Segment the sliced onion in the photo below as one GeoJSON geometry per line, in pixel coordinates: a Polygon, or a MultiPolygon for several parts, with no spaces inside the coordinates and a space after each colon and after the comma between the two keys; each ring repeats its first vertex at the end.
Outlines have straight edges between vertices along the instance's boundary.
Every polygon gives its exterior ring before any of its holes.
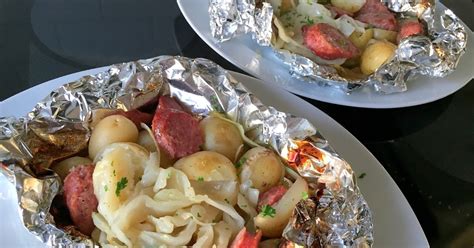
{"type": "Polygon", "coordinates": [[[234,206],[237,202],[237,197],[238,193],[237,182],[235,181],[204,181],[190,180],[191,185],[194,189],[196,194],[205,195],[209,196],[212,199],[218,201],[223,201],[228,203],[234,206]]]}

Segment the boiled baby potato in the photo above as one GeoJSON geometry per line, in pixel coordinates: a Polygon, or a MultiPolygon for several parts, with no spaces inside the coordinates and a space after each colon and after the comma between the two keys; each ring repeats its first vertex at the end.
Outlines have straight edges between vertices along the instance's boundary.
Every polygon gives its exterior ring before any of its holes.
{"type": "Polygon", "coordinates": [[[118,142],[105,146],[96,157],[95,162],[96,165],[93,174],[93,182],[94,192],[98,201],[98,210],[107,220],[111,221],[116,210],[125,203],[133,192],[136,184],[143,175],[145,168],[150,157],[149,151],[137,144],[133,143],[118,142]]]}
{"type": "Polygon", "coordinates": [[[263,236],[271,238],[276,238],[281,236],[283,230],[287,224],[297,203],[302,199],[302,196],[307,194],[308,190],[308,186],[306,182],[302,177],[298,177],[294,184],[293,184],[278,202],[273,207],[275,211],[273,216],[265,215],[261,213],[254,218],[254,222],[256,227],[262,231],[263,236]]]}
{"type": "Polygon", "coordinates": [[[95,127],[92,132],[89,142],[89,157],[92,159],[106,146],[113,143],[120,142],[137,142],[138,138],[138,130],[136,126],[132,121],[125,117],[121,115],[112,115],[106,117],[99,122],[95,127]]]}
{"type": "Polygon", "coordinates": [[[190,180],[217,181],[224,181],[228,180],[232,181],[237,180],[237,173],[235,168],[232,162],[226,157],[216,152],[210,151],[201,151],[188,156],[182,158],[175,163],[174,167],[184,172],[190,180]]]}
{"type": "Polygon", "coordinates": [[[351,13],[355,13],[355,12],[359,11],[366,2],[366,0],[331,0],[331,4],[336,7],[351,13]]]}
{"type": "Polygon", "coordinates": [[[92,164],[92,160],[88,158],[76,156],[74,156],[66,159],[52,166],[52,170],[56,172],[63,181],[65,178],[73,168],[79,165],[85,165],[92,164]]]}
{"type": "Polygon", "coordinates": [[[204,135],[204,139],[203,150],[209,151],[213,151],[221,154],[225,156],[232,161],[234,161],[236,153],[243,144],[243,140],[239,131],[233,124],[220,118],[213,116],[208,116],[199,123],[201,131],[204,135]]]}
{"type": "Polygon", "coordinates": [[[362,54],[361,59],[361,70],[365,75],[369,75],[373,73],[383,64],[392,58],[394,54],[396,49],[395,45],[389,42],[385,41],[375,41],[374,43],[370,44],[362,54]]]}
{"type": "Polygon", "coordinates": [[[237,164],[239,165],[239,169],[242,171],[241,178],[244,181],[248,179],[243,175],[250,174],[249,178],[252,183],[251,187],[258,189],[262,193],[266,191],[272,187],[278,184],[284,175],[284,168],[279,158],[272,150],[261,147],[255,147],[246,152],[241,158],[237,164]]]}

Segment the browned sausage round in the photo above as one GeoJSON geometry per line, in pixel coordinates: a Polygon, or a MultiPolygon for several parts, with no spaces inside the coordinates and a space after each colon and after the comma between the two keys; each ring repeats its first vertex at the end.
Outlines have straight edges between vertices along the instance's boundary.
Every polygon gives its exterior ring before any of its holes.
{"type": "Polygon", "coordinates": [[[359,52],[358,48],[346,37],[337,29],[328,24],[324,23],[319,23],[317,24],[303,27],[303,34],[305,45],[315,54],[320,57],[324,59],[331,60],[342,58],[351,58],[357,56],[359,52]]]}
{"type": "Polygon", "coordinates": [[[397,41],[400,42],[400,40],[401,40],[407,37],[415,35],[419,35],[424,34],[424,28],[422,24],[417,20],[410,20],[403,22],[400,27],[400,30],[397,37],[397,41]]]}
{"type": "Polygon", "coordinates": [[[203,138],[199,126],[199,121],[190,114],[178,109],[182,109],[178,103],[172,99],[161,97],[158,107],[152,122],[152,128],[156,139],[159,144],[171,158],[176,159],[192,154],[200,150],[200,147],[203,143],[203,138]]]}
{"type": "Polygon", "coordinates": [[[92,180],[92,176],[94,169],[94,165],[81,165],[74,168],[66,177],[64,181],[64,194],[71,218],[74,224],[83,234],[90,235],[94,229],[94,226],[92,218],[92,213],[97,211],[98,202],[94,192],[92,180]]]}
{"type": "Polygon", "coordinates": [[[365,4],[357,14],[356,19],[360,21],[371,25],[377,28],[393,31],[397,31],[397,21],[394,13],[390,12],[390,10],[379,0],[367,0],[365,4]]]}

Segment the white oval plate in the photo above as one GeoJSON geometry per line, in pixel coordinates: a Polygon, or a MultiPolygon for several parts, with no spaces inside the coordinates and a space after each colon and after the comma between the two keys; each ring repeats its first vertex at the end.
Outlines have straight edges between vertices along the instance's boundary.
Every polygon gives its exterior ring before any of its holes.
{"type": "MultiPolygon", "coordinates": [[[[433,78],[421,77],[408,83],[408,88],[407,92],[386,95],[382,95],[367,88],[356,91],[348,95],[339,90],[329,87],[323,87],[296,79],[289,74],[288,67],[277,58],[269,47],[261,47],[247,34],[222,43],[216,43],[211,34],[209,25],[208,0],[177,0],[180,10],[190,25],[199,36],[220,55],[238,67],[250,74],[267,82],[271,82],[278,86],[296,94],[324,102],[355,107],[372,108],[398,108],[418,105],[434,101],[450,95],[460,89],[470,81],[474,75],[472,68],[474,61],[474,34],[465,24],[468,34],[468,47],[466,52],[462,57],[457,69],[451,74],[444,78],[433,78]]],[[[437,11],[447,8],[438,1],[437,11]]]]}
{"type": "MultiPolygon", "coordinates": [[[[375,247],[428,247],[428,243],[423,231],[413,211],[400,190],[381,164],[377,160],[356,138],[334,120],[320,110],[301,99],[279,88],[251,77],[232,72],[233,76],[247,87],[265,103],[283,111],[306,118],[314,124],[342,157],[350,163],[357,174],[366,173],[365,177],[358,182],[359,186],[373,213],[375,230],[375,247]]],[[[5,247],[45,247],[23,227],[17,208],[17,198],[15,188],[0,174],[0,212],[2,216],[2,225],[0,225],[0,240],[5,247]]],[[[66,83],[76,80],[82,76],[94,74],[106,70],[102,67],[61,77],[33,87],[7,99],[1,104],[0,116],[23,116],[33,108],[36,103],[42,99],[54,89],[66,83]]]]}

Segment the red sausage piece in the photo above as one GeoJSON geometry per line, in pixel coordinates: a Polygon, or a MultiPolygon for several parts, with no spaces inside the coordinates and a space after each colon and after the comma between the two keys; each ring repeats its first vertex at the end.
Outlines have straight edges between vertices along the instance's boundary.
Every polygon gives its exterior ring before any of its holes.
{"type": "Polygon", "coordinates": [[[319,23],[314,25],[308,26],[303,26],[303,32],[304,42],[307,47],[315,54],[320,57],[324,59],[331,60],[342,58],[351,58],[357,56],[359,52],[358,48],[346,37],[337,29],[325,23],[319,23]]]}
{"type": "Polygon", "coordinates": [[[407,37],[415,35],[420,35],[424,34],[424,28],[422,24],[417,20],[410,20],[403,22],[400,27],[400,30],[397,37],[397,41],[400,42],[400,40],[401,40],[407,37]]]}
{"type": "Polygon", "coordinates": [[[64,194],[71,218],[74,224],[83,234],[90,235],[94,229],[94,226],[92,218],[92,213],[97,211],[98,202],[94,193],[92,180],[92,176],[94,169],[94,165],[82,165],[74,168],[66,177],[64,181],[64,194]]]}
{"type": "Polygon", "coordinates": [[[262,207],[266,205],[272,206],[278,202],[288,190],[282,185],[278,185],[271,188],[259,196],[257,207],[257,209],[260,213],[262,207]]]}
{"type": "Polygon", "coordinates": [[[397,21],[395,17],[395,14],[390,11],[380,0],[367,0],[365,4],[357,14],[356,19],[360,21],[371,25],[377,28],[393,31],[397,31],[397,21]]]}
{"type": "Polygon", "coordinates": [[[258,248],[258,245],[262,236],[262,233],[259,229],[256,234],[253,234],[247,231],[245,226],[243,227],[239,233],[237,235],[233,241],[230,247],[231,248],[258,248]]]}
{"type": "Polygon", "coordinates": [[[190,114],[178,109],[182,109],[178,103],[171,98],[162,100],[164,96],[160,98],[160,102],[154,116],[152,123],[152,129],[156,139],[159,144],[174,160],[194,153],[200,150],[200,147],[204,141],[199,127],[199,121],[190,114]]]}

